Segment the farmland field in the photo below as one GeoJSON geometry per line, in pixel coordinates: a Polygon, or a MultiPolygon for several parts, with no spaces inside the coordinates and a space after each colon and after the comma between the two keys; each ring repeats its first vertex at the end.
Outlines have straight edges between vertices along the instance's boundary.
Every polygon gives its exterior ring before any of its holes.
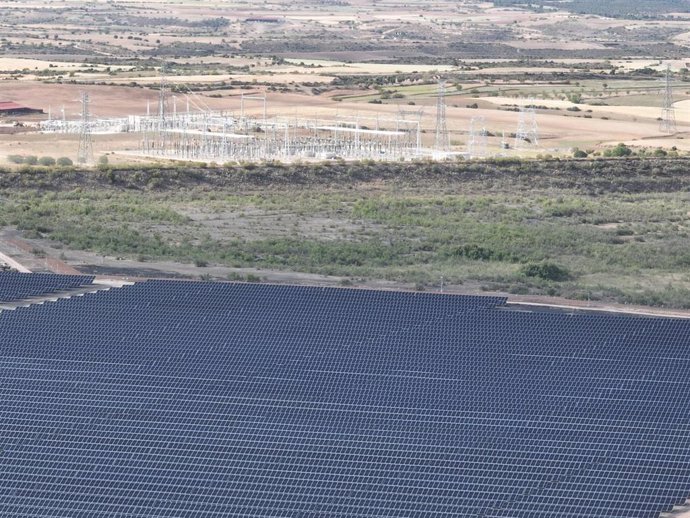
{"type": "MultiPolygon", "coordinates": [[[[78,144],[72,139],[38,132],[38,123],[47,118],[79,119],[81,92],[89,93],[93,118],[121,117],[156,112],[161,78],[163,74],[180,109],[191,100],[193,109],[258,115],[258,105],[240,107],[242,94],[266,95],[269,118],[333,118],[337,117],[392,118],[407,110],[419,118],[422,147],[432,147],[434,140],[438,78],[448,81],[447,118],[454,153],[467,151],[472,118],[486,120],[489,155],[534,157],[540,155],[571,156],[575,147],[597,155],[621,141],[642,150],[690,151],[689,117],[684,101],[690,99],[685,20],[669,12],[671,1],[650,20],[635,10],[628,20],[612,7],[607,14],[586,12],[591,6],[579,2],[571,5],[572,11],[528,9],[519,2],[437,2],[359,1],[324,3],[273,1],[261,4],[241,2],[147,2],[144,8],[125,1],[94,3],[86,7],[74,0],[38,3],[22,0],[0,2],[0,101],[11,101],[44,111],[42,115],[0,117],[0,164],[9,165],[8,157],[25,148],[25,154],[76,157],[78,144]],[[513,137],[518,125],[518,106],[535,103],[541,143],[533,149],[506,151],[501,136],[513,137]],[[671,66],[679,132],[671,136],[659,131],[662,80],[666,65],[671,66]]],[[[94,144],[97,155],[109,153],[111,163],[129,163],[141,144],[139,137],[119,138],[96,134],[94,144]]]]}

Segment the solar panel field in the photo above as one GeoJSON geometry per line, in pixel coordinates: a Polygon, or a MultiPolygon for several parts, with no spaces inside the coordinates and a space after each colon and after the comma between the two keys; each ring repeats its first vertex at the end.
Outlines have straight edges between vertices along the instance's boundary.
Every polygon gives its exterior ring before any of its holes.
{"type": "Polygon", "coordinates": [[[6,302],[24,299],[37,296],[45,295],[60,291],[65,291],[92,283],[94,276],[44,274],[38,275],[14,272],[0,272],[0,302],[6,302]]]}
{"type": "Polygon", "coordinates": [[[167,281],[146,282],[0,313],[0,514],[4,517],[382,517],[583,517],[654,518],[690,497],[690,385],[687,380],[690,321],[601,314],[515,311],[503,298],[307,287],[167,281]]]}

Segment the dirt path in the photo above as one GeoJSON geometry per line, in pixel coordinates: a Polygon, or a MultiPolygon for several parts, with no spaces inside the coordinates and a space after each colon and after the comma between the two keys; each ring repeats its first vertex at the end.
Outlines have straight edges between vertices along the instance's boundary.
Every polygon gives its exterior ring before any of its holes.
{"type": "Polygon", "coordinates": [[[686,501],[686,504],[679,508],[675,510],[668,513],[662,513],[659,518],[690,518],[690,507],[686,501]]]}
{"type": "Polygon", "coordinates": [[[16,232],[10,230],[0,233],[0,253],[4,254],[9,259],[16,264],[10,265],[19,271],[26,270],[33,272],[40,272],[44,271],[67,275],[79,275],[81,272],[46,251],[41,247],[31,243],[19,237],[16,232]]]}

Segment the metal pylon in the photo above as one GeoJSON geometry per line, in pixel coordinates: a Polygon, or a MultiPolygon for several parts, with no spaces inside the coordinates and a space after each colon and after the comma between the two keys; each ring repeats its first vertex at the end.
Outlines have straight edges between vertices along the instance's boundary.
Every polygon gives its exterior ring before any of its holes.
{"type": "Polygon", "coordinates": [[[166,79],[164,67],[161,67],[161,73],[159,89],[158,108],[158,116],[160,125],[163,126],[169,111],[168,103],[168,99],[169,87],[166,79]]]}
{"type": "Polygon", "coordinates": [[[411,122],[415,125],[414,130],[409,132],[410,138],[414,138],[414,142],[408,142],[408,147],[415,147],[415,154],[418,155],[421,153],[421,122],[424,112],[424,107],[416,110],[402,109],[399,105],[398,107],[399,123],[407,123],[408,119],[408,116],[411,116],[411,122]]]}
{"type": "Polygon", "coordinates": [[[486,129],[486,125],[485,118],[480,116],[471,119],[470,124],[470,130],[468,144],[468,154],[470,158],[485,158],[487,154],[487,147],[488,133],[486,129]]]}
{"type": "Polygon", "coordinates": [[[437,119],[436,124],[435,144],[434,147],[436,151],[447,152],[450,150],[450,139],[447,124],[445,99],[446,87],[445,81],[441,80],[438,84],[438,88],[436,112],[437,119]]]}
{"type": "Polygon", "coordinates": [[[167,131],[170,127],[169,120],[169,98],[170,88],[166,76],[167,69],[164,63],[160,69],[160,80],[158,101],[157,126],[157,140],[156,144],[158,154],[165,154],[168,150],[170,143],[169,135],[167,131]]]}
{"type": "Polygon", "coordinates": [[[514,149],[521,149],[528,145],[534,147],[539,145],[539,132],[536,117],[536,112],[533,99],[529,99],[526,106],[521,106],[519,113],[518,125],[515,138],[514,149]]]}
{"type": "Polygon", "coordinates": [[[78,154],[78,163],[83,164],[87,164],[93,162],[93,148],[90,123],[89,103],[90,102],[88,93],[83,92],[81,96],[82,111],[81,115],[82,121],[80,132],[80,136],[78,154]]]}
{"type": "Polygon", "coordinates": [[[675,113],[675,109],[673,103],[673,98],[672,75],[670,65],[667,65],[665,80],[665,87],[663,93],[664,97],[663,104],[660,127],[660,131],[664,133],[671,134],[676,133],[677,129],[675,113]]]}

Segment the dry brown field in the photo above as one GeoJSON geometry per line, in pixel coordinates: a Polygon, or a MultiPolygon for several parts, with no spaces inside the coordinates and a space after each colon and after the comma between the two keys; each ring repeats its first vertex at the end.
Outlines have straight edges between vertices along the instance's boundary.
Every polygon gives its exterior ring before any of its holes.
{"type": "MultiPolygon", "coordinates": [[[[436,79],[442,77],[463,90],[448,89],[447,113],[451,139],[457,151],[465,150],[471,118],[483,117],[490,132],[489,149],[498,153],[499,136],[516,132],[518,107],[535,101],[541,145],[525,153],[568,156],[575,146],[598,152],[620,141],[636,147],[688,150],[685,138],[690,127],[690,85],[684,85],[689,59],[681,52],[690,42],[685,19],[631,20],[579,15],[563,11],[536,12],[472,0],[435,2],[386,0],[374,3],[364,0],[318,5],[305,1],[274,0],[261,4],[234,1],[152,0],[142,5],[122,1],[83,3],[77,0],[0,1],[0,101],[12,101],[45,111],[44,116],[0,117],[5,128],[20,123],[25,134],[0,134],[0,161],[20,148],[40,154],[42,144],[54,154],[74,153],[70,139],[29,132],[49,111],[53,117],[79,118],[79,94],[89,92],[93,117],[141,115],[156,107],[162,69],[182,110],[191,94],[197,107],[238,113],[241,93],[267,94],[269,116],[328,118],[333,117],[394,118],[400,110],[422,110],[423,144],[431,145],[435,128],[436,79]],[[659,131],[662,80],[634,74],[643,69],[660,73],[668,64],[674,70],[678,135],[668,136],[659,131]],[[668,55],[644,55],[645,46],[655,44],[668,55]],[[621,79],[607,90],[607,76],[613,69],[621,79]],[[577,104],[567,99],[575,92],[583,95],[577,104]]],[[[98,152],[126,153],[137,136],[121,137],[95,136],[98,152]]],[[[261,108],[248,102],[244,112],[258,114],[261,108]]]]}

